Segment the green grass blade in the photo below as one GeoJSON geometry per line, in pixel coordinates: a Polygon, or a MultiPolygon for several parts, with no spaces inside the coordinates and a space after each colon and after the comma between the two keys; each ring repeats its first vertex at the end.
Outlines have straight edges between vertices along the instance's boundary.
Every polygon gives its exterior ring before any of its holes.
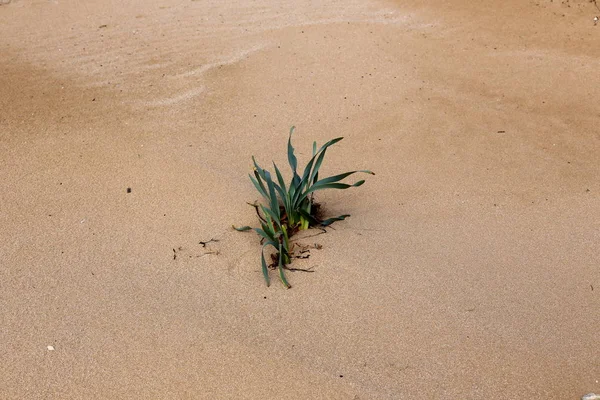
{"type": "Polygon", "coordinates": [[[281,281],[288,289],[292,287],[291,286],[286,279],[283,266],[283,247],[281,243],[279,245],[279,262],[278,267],[281,281]]]}
{"type": "Polygon", "coordinates": [[[317,220],[311,215],[306,210],[300,209],[300,214],[307,220],[308,220],[310,225],[319,225],[320,223],[321,222],[317,220]]]}
{"type": "Polygon", "coordinates": [[[297,197],[295,205],[299,207],[304,201],[308,201],[308,195],[319,190],[330,189],[347,189],[351,187],[356,187],[360,186],[366,182],[362,180],[353,184],[337,183],[317,183],[311,186],[308,190],[297,197]]]}
{"type": "Polygon", "coordinates": [[[262,271],[264,278],[266,282],[267,287],[271,286],[270,285],[270,279],[268,273],[268,268],[265,260],[264,253],[264,248],[268,245],[264,244],[261,253],[261,259],[262,271]]]}
{"type": "Polygon", "coordinates": [[[303,196],[305,187],[309,186],[308,181],[309,176],[313,167],[314,162],[316,156],[313,156],[305,168],[302,178],[296,186],[294,194],[292,198],[292,208],[294,209],[298,208],[302,201],[300,198],[306,196],[303,196]]]}
{"type": "Polygon", "coordinates": [[[254,156],[252,156],[253,163],[255,168],[255,175],[258,175],[257,178],[260,182],[261,178],[263,180],[265,180],[264,169],[258,165],[256,161],[254,156]]]}
{"type": "Polygon", "coordinates": [[[273,163],[279,185],[280,186],[276,186],[276,190],[277,188],[279,193],[285,209],[287,213],[290,208],[290,197],[288,193],[286,185],[282,175],[275,163],[273,163]]]}
{"type": "Polygon", "coordinates": [[[351,216],[349,214],[341,215],[341,216],[325,219],[327,220],[320,221],[320,225],[325,227],[328,226],[337,221],[345,220],[348,216],[349,217],[351,216]]]}
{"type": "Polygon", "coordinates": [[[275,238],[268,232],[268,229],[254,228],[252,229],[257,232],[261,237],[265,238],[268,243],[273,242],[275,242],[275,238]]]}
{"type": "Polygon", "coordinates": [[[316,182],[315,185],[322,184],[337,182],[355,173],[365,173],[369,174],[374,175],[374,173],[368,170],[355,170],[357,171],[352,171],[325,178],[321,180],[316,182]]]}
{"type": "Polygon", "coordinates": [[[295,128],[295,126],[292,126],[290,130],[288,142],[288,161],[293,173],[294,177],[295,178],[297,174],[297,159],[294,153],[294,149],[291,142],[291,138],[295,128]]]}
{"type": "Polygon", "coordinates": [[[314,185],[308,190],[307,194],[310,193],[314,192],[318,190],[329,189],[347,189],[351,187],[356,187],[360,186],[365,183],[364,179],[359,181],[353,184],[335,183],[319,184],[318,183],[314,185]]]}
{"type": "Polygon", "coordinates": [[[316,182],[316,177],[320,168],[326,153],[326,149],[324,149],[320,154],[316,161],[314,165],[314,167],[311,173],[308,181],[307,184],[310,185],[316,182]]]}
{"type": "Polygon", "coordinates": [[[333,139],[326,143],[316,152],[308,163],[304,171],[303,176],[299,183],[296,185],[296,190],[292,197],[292,207],[297,208],[301,204],[303,200],[309,192],[303,190],[310,185],[314,179],[314,177],[318,171],[318,167],[315,172],[313,166],[317,157],[322,161],[324,157],[323,152],[330,146],[342,140],[344,137],[339,137],[334,139],[333,139]],[[311,177],[309,180],[309,176],[311,177]]]}
{"type": "Polygon", "coordinates": [[[268,208],[261,205],[261,207],[264,213],[269,215],[271,221],[276,222],[274,223],[278,226],[277,227],[281,228],[281,222],[278,218],[273,211],[268,208]]]}
{"type": "MultiPolygon", "coordinates": [[[[250,175],[249,174],[250,179],[257,190],[266,200],[270,201],[269,197],[266,191],[266,189],[262,183],[250,175]]],[[[256,175],[257,177],[258,175],[258,174],[256,175]]],[[[256,170],[255,173],[256,174],[256,170]]]]}
{"type": "Polygon", "coordinates": [[[287,192],[287,188],[284,180],[282,175],[280,171],[275,163],[273,163],[274,169],[275,170],[278,182],[281,188],[284,192],[287,192]]]}
{"type": "Polygon", "coordinates": [[[232,225],[232,228],[236,230],[236,231],[243,232],[248,231],[253,229],[249,226],[235,227],[237,226],[232,225]]]}
{"type": "MultiPolygon", "coordinates": [[[[253,156],[253,160],[255,167],[254,173],[255,175],[257,180],[260,184],[265,193],[267,193],[267,189],[264,185],[262,181],[267,181],[267,175],[271,176],[270,175],[270,173],[266,170],[258,166],[253,156]]],[[[275,187],[277,188],[280,186],[275,183],[275,187]]]]}
{"type": "Polygon", "coordinates": [[[343,139],[343,137],[340,137],[333,139],[326,143],[319,149],[315,155],[321,152],[330,146],[331,146],[334,144],[335,144],[343,139]]]}
{"type": "Polygon", "coordinates": [[[269,188],[270,204],[270,210],[276,215],[273,219],[279,223],[280,219],[280,215],[279,202],[276,193],[275,185],[273,181],[269,172],[264,170],[266,179],[268,190],[269,188]]]}

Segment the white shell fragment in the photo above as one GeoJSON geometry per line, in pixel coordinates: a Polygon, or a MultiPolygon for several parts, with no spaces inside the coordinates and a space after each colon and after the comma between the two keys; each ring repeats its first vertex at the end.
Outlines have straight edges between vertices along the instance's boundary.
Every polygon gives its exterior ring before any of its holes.
{"type": "Polygon", "coordinates": [[[590,393],[585,395],[580,399],[583,400],[600,400],[600,395],[594,393],[590,393]]]}
{"type": "Polygon", "coordinates": [[[53,346],[49,345],[47,347],[48,352],[49,351],[54,351],[55,349],[53,346]]]}

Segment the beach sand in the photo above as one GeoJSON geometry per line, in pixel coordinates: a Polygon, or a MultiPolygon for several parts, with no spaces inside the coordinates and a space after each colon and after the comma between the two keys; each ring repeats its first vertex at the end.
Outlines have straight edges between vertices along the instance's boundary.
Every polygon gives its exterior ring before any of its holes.
{"type": "Polygon", "coordinates": [[[370,0],[221,2],[213,0],[30,0],[14,0],[0,4],[0,398],[7,399],[243,399],[577,399],[589,392],[600,392],[600,46],[600,28],[592,20],[600,11],[590,1],[447,1],[443,2],[370,0]],[[323,246],[292,266],[313,269],[314,273],[287,272],[292,289],[286,290],[273,272],[271,288],[265,286],[260,269],[260,244],[256,234],[233,232],[231,224],[257,226],[255,211],[245,203],[259,199],[248,178],[252,154],[266,167],[272,160],[285,167],[289,126],[297,126],[294,141],[301,164],[307,160],[313,142],[344,136],[328,153],[322,173],[331,174],[364,167],[377,173],[358,189],[318,193],[326,215],[353,214],[321,235],[298,239],[299,244],[323,246]]]}

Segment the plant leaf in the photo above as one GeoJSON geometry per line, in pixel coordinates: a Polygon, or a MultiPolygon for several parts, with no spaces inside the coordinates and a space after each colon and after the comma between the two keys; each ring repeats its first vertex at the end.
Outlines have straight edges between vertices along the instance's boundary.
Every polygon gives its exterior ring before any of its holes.
{"type": "MultiPolygon", "coordinates": [[[[303,188],[310,185],[309,177],[312,176],[311,181],[314,177],[314,174],[310,174],[317,155],[322,162],[324,155],[320,156],[328,147],[342,140],[344,137],[339,137],[329,141],[322,146],[313,156],[305,168],[302,179],[300,181],[296,186],[296,190],[292,197],[292,207],[295,208],[299,207],[299,206],[309,192],[303,192],[303,188]]],[[[318,172],[318,169],[315,171],[318,172]]]]}
{"type": "Polygon", "coordinates": [[[319,221],[311,215],[306,210],[300,209],[300,213],[305,219],[309,221],[310,225],[319,225],[320,223],[320,221],[319,221]]]}
{"type": "Polygon", "coordinates": [[[270,281],[268,273],[268,270],[264,255],[264,249],[267,245],[268,244],[264,244],[262,249],[261,252],[261,262],[263,275],[266,282],[267,287],[271,286],[270,285],[270,281]]]}
{"type": "MultiPolygon", "coordinates": [[[[267,200],[270,200],[263,185],[261,181],[259,181],[250,175],[249,174],[250,179],[259,193],[267,200]]],[[[260,178],[256,171],[255,172],[256,176],[260,178]]]]}
{"type": "Polygon", "coordinates": [[[316,182],[315,185],[322,184],[337,182],[355,173],[367,173],[373,175],[374,175],[374,173],[368,170],[355,170],[357,171],[352,171],[340,174],[326,178],[316,182]]]}
{"type": "Polygon", "coordinates": [[[262,205],[261,204],[261,208],[266,215],[267,213],[270,218],[268,219],[271,221],[276,223],[277,227],[281,228],[281,222],[278,218],[278,216],[274,214],[272,210],[262,205]]]}
{"type": "Polygon", "coordinates": [[[343,138],[344,137],[339,137],[331,140],[326,143],[319,149],[315,155],[319,153],[330,146],[342,140],[343,138]]]}
{"type": "Polygon", "coordinates": [[[304,198],[303,193],[304,186],[308,186],[308,178],[312,169],[313,164],[316,156],[313,156],[306,166],[304,170],[302,178],[296,186],[296,189],[291,201],[292,207],[295,209],[299,207],[302,201],[301,198],[304,198]]]}
{"type": "Polygon", "coordinates": [[[282,282],[288,289],[292,286],[287,282],[284,271],[283,264],[283,247],[281,243],[279,245],[279,262],[278,267],[280,275],[280,278],[282,282]]]}
{"type": "Polygon", "coordinates": [[[345,220],[348,216],[349,217],[351,216],[349,214],[345,214],[337,217],[329,218],[320,222],[319,224],[322,226],[328,226],[337,221],[345,220]]]}
{"type": "Polygon", "coordinates": [[[264,186],[263,182],[261,181],[267,181],[267,175],[270,174],[268,171],[262,168],[258,165],[253,156],[253,160],[255,168],[254,173],[256,177],[256,178],[261,185],[265,192],[267,192],[267,190],[264,186]]]}
{"type": "Polygon", "coordinates": [[[273,163],[276,174],[279,184],[279,186],[276,186],[280,195],[280,197],[287,212],[288,209],[289,211],[290,205],[290,199],[288,194],[286,185],[282,175],[275,163],[273,163]]]}
{"type": "Polygon", "coordinates": [[[270,244],[277,243],[275,237],[268,232],[268,230],[264,230],[259,228],[253,228],[259,235],[267,240],[267,243],[264,244],[270,244]]]}
{"type": "Polygon", "coordinates": [[[329,189],[347,189],[351,187],[356,187],[360,186],[366,182],[363,180],[361,180],[353,184],[335,183],[318,184],[318,183],[314,185],[308,190],[307,194],[318,190],[329,189]]]}
{"type": "Polygon", "coordinates": [[[239,228],[233,225],[232,224],[232,228],[236,230],[236,231],[243,232],[248,231],[253,229],[249,226],[245,226],[239,227],[239,228]]]}
{"type": "Polygon", "coordinates": [[[321,153],[317,159],[312,172],[308,181],[308,185],[314,184],[316,181],[316,177],[320,168],[326,153],[326,149],[324,149],[321,153]]]}
{"type": "Polygon", "coordinates": [[[294,153],[294,149],[291,143],[291,138],[293,133],[295,129],[295,126],[292,126],[290,130],[288,142],[288,161],[293,173],[293,178],[294,180],[297,175],[297,159],[294,153]]]}
{"type": "Polygon", "coordinates": [[[274,213],[275,217],[273,218],[279,225],[280,221],[280,215],[279,204],[277,196],[275,190],[275,185],[273,181],[269,172],[265,170],[264,172],[265,174],[268,190],[269,188],[270,206],[270,210],[274,213]]]}

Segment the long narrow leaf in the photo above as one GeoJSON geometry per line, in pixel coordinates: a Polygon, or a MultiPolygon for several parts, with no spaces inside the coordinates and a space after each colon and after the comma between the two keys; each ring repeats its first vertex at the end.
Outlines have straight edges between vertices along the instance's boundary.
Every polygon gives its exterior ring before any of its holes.
{"type": "Polygon", "coordinates": [[[325,227],[328,226],[337,221],[345,220],[348,216],[349,217],[351,216],[349,214],[341,215],[341,216],[325,219],[327,220],[320,221],[320,225],[325,227]]]}
{"type": "Polygon", "coordinates": [[[275,170],[278,182],[281,188],[284,192],[287,192],[287,188],[285,182],[281,173],[279,169],[275,163],[273,163],[274,169],[275,170]]]}
{"type": "MultiPolygon", "coordinates": [[[[262,168],[258,165],[256,161],[253,156],[253,162],[255,167],[254,172],[255,175],[257,180],[260,184],[266,194],[267,190],[262,182],[263,181],[267,182],[267,175],[271,174],[266,170],[262,168]]],[[[275,187],[278,188],[276,187],[280,186],[275,183],[275,187]]]]}
{"type": "Polygon", "coordinates": [[[290,130],[288,142],[288,161],[293,173],[294,178],[296,177],[297,173],[296,174],[297,166],[297,159],[294,153],[294,149],[291,143],[291,138],[295,128],[295,126],[292,126],[290,130]]]}
{"type": "Polygon", "coordinates": [[[278,217],[272,210],[262,205],[261,204],[261,208],[265,214],[268,214],[270,218],[277,226],[280,229],[282,225],[281,226],[281,222],[278,217]]]}
{"type": "Polygon", "coordinates": [[[277,188],[281,199],[284,204],[284,208],[289,211],[289,205],[290,207],[289,200],[289,196],[288,194],[286,185],[282,175],[275,163],[273,163],[273,164],[279,184],[279,186],[276,186],[276,190],[277,188]]]}
{"type": "Polygon", "coordinates": [[[264,169],[258,165],[254,156],[252,156],[252,159],[255,169],[254,171],[255,175],[258,175],[257,178],[260,182],[261,178],[263,180],[265,180],[264,169]]]}
{"type": "Polygon", "coordinates": [[[296,190],[292,198],[292,207],[297,208],[301,204],[303,200],[309,192],[304,192],[303,188],[311,184],[312,178],[309,181],[309,176],[315,176],[310,173],[313,169],[313,165],[317,156],[322,159],[321,154],[330,146],[342,140],[344,137],[339,137],[334,139],[333,139],[326,143],[316,152],[308,163],[304,171],[303,176],[297,187],[301,188],[296,190]]]}
{"type": "Polygon", "coordinates": [[[264,185],[259,181],[250,175],[249,174],[250,179],[257,190],[265,199],[269,201],[270,200],[265,188],[264,189],[264,185]]]}
{"type": "Polygon", "coordinates": [[[319,149],[315,155],[319,153],[327,148],[332,145],[335,144],[343,139],[343,137],[339,137],[331,140],[326,143],[319,149]]]}
{"type": "Polygon", "coordinates": [[[260,236],[266,239],[267,243],[264,244],[271,244],[276,243],[276,240],[273,235],[270,234],[270,232],[268,232],[268,229],[266,230],[259,228],[253,228],[260,236]]]}
{"type": "Polygon", "coordinates": [[[266,282],[267,287],[271,286],[270,285],[270,281],[268,273],[268,270],[264,255],[264,248],[268,245],[264,244],[262,249],[261,252],[261,262],[263,275],[266,282]]]}
{"type": "Polygon", "coordinates": [[[361,186],[366,181],[362,180],[361,180],[353,184],[336,183],[318,184],[318,183],[314,185],[308,190],[307,194],[318,190],[329,189],[347,189],[351,187],[356,187],[361,186]]]}
{"type": "Polygon", "coordinates": [[[279,223],[280,217],[279,203],[275,191],[276,191],[274,183],[269,172],[268,171],[264,171],[266,179],[268,190],[269,188],[270,203],[270,207],[271,211],[275,214],[274,220],[278,221],[279,223]]]}
{"type": "Polygon", "coordinates": [[[301,179],[296,188],[296,190],[292,198],[291,204],[294,209],[298,208],[302,200],[297,200],[302,196],[304,192],[304,187],[308,185],[308,179],[311,172],[314,161],[316,156],[313,156],[310,160],[305,168],[303,175],[301,179]]]}
{"type": "Polygon", "coordinates": [[[310,185],[316,182],[316,177],[320,168],[326,153],[326,149],[324,149],[320,154],[315,163],[313,170],[310,175],[310,177],[308,181],[308,185],[310,185]]]}
{"type": "Polygon", "coordinates": [[[266,232],[270,234],[274,241],[275,239],[276,241],[276,231],[275,227],[273,223],[273,218],[266,212],[265,211],[265,215],[267,222],[267,230],[265,230],[266,232]]]}
{"type": "Polygon", "coordinates": [[[357,171],[352,171],[325,178],[321,180],[316,182],[315,185],[320,184],[325,184],[330,183],[337,182],[355,173],[365,173],[369,174],[374,175],[374,173],[368,170],[355,170],[357,171]]]}
{"type": "Polygon", "coordinates": [[[278,266],[280,275],[280,278],[282,282],[288,289],[292,287],[291,286],[286,280],[283,266],[283,255],[284,255],[283,251],[283,247],[281,243],[279,245],[279,262],[278,266]]]}
{"type": "Polygon", "coordinates": [[[243,232],[248,231],[253,229],[249,226],[235,227],[237,226],[232,225],[232,228],[236,230],[236,231],[243,232]]]}
{"type": "Polygon", "coordinates": [[[302,209],[299,210],[299,211],[302,216],[307,220],[308,220],[310,225],[319,225],[320,223],[320,222],[306,211],[302,209]]]}

